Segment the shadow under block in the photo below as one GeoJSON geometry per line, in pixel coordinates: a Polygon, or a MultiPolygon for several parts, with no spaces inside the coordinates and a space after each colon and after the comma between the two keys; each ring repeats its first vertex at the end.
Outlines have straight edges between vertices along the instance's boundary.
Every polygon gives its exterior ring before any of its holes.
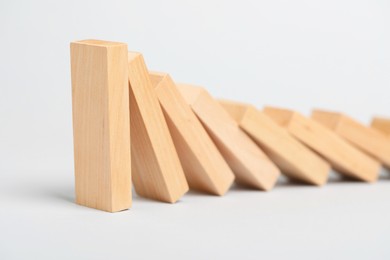
{"type": "Polygon", "coordinates": [[[291,134],[310,148],[329,161],[333,168],[344,175],[349,177],[368,182],[373,182],[377,180],[380,169],[380,164],[376,161],[353,146],[333,132],[322,125],[311,119],[305,117],[295,112],[288,110],[267,107],[263,111],[280,125],[286,127],[290,134],[291,134]]]}
{"type": "Polygon", "coordinates": [[[70,44],[71,56],[72,98],[73,120],[76,203],[89,207],[111,212],[121,211],[131,207],[131,168],[129,98],[127,62],[127,45],[122,43],[109,42],[93,40],[78,41],[70,44]]]}
{"type": "Polygon", "coordinates": [[[176,84],[184,98],[198,117],[213,141],[228,164],[235,174],[237,183],[250,187],[263,190],[269,190],[274,186],[277,179],[280,174],[279,170],[250,138],[241,130],[236,122],[230,116],[219,103],[210,96],[207,91],[200,87],[184,84],[176,84]]]}
{"type": "Polygon", "coordinates": [[[318,185],[322,185],[326,183],[330,170],[330,165],[316,154],[289,134],[286,129],[281,127],[265,114],[254,107],[250,105],[229,101],[221,100],[220,103],[237,122],[242,129],[252,137],[271,159],[282,171],[286,175],[290,178],[310,184],[318,185]]]}
{"type": "Polygon", "coordinates": [[[154,90],[142,55],[134,52],[128,52],[128,67],[130,90],[131,138],[133,181],[136,192],[141,196],[165,202],[174,203],[188,191],[188,185],[165,120],[156,94],[154,90]]]}
{"type": "Polygon", "coordinates": [[[362,124],[347,116],[340,113],[328,112],[326,111],[314,110],[312,114],[312,118],[326,127],[332,130],[340,136],[355,146],[379,161],[387,167],[390,167],[390,141],[385,135],[378,131],[362,124]]]}
{"type": "Polygon", "coordinates": [[[164,73],[154,73],[150,73],[150,78],[157,94],[160,103],[180,160],[190,188],[212,194],[217,195],[223,195],[230,188],[235,176],[212,141],[194,113],[182,97],[175,84],[169,75],[164,73]]]}
{"type": "Polygon", "coordinates": [[[387,135],[387,137],[390,137],[390,118],[385,118],[375,117],[372,119],[371,126],[371,127],[378,130],[387,135]]]}

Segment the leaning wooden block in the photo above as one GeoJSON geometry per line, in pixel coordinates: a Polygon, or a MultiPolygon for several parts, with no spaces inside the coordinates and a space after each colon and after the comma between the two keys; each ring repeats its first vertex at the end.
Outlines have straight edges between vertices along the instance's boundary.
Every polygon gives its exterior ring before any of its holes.
{"type": "Polygon", "coordinates": [[[366,126],[345,115],[339,113],[316,110],[314,110],[312,114],[312,118],[326,127],[332,130],[340,136],[355,146],[378,160],[386,166],[390,168],[390,140],[383,134],[376,130],[366,126]]]}
{"type": "Polygon", "coordinates": [[[274,162],[289,178],[305,182],[309,184],[322,185],[326,183],[330,170],[330,165],[316,154],[293,137],[283,128],[278,125],[270,118],[265,114],[254,107],[250,105],[229,101],[221,100],[220,103],[238,123],[241,128],[252,137],[274,162]]]}
{"type": "Polygon", "coordinates": [[[165,118],[185,173],[190,188],[193,189],[217,195],[223,195],[229,188],[234,180],[234,175],[231,170],[199,121],[199,120],[185,101],[171,78],[168,74],[152,72],[150,76],[152,82],[163,110],[165,118]]]}
{"type": "Polygon", "coordinates": [[[273,187],[280,173],[279,170],[246,134],[241,130],[237,124],[217,101],[212,98],[203,88],[184,84],[177,84],[178,88],[185,99],[200,120],[210,136],[236,176],[236,181],[241,184],[264,190],[268,190],[273,187]]]}
{"type": "Polygon", "coordinates": [[[72,106],[73,110],[74,154],[76,202],[81,205],[106,211],[113,212],[124,210],[131,207],[131,173],[129,103],[127,60],[127,44],[94,40],[86,40],[71,43],[72,106]]]}
{"type": "Polygon", "coordinates": [[[141,54],[129,51],[128,66],[130,89],[131,138],[132,142],[133,180],[135,189],[138,194],[145,197],[171,203],[175,202],[184,194],[188,191],[188,185],[165,120],[158,99],[151,82],[148,71],[141,54]]]}
{"type": "Polygon", "coordinates": [[[330,130],[313,120],[305,117],[295,112],[287,110],[268,107],[263,111],[268,115],[276,122],[287,129],[292,135],[301,141],[306,145],[329,161],[333,168],[345,175],[362,181],[371,182],[377,180],[380,169],[380,164],[376,161],[353,146],[330,130]]]}
{"type": "Polygon", "coordinates": [[[375,117],[372,119],[371,126],[371,127],[378,130],[387,135],[387,137],[390,137],[390,119],[388,118],[375,117]]]}

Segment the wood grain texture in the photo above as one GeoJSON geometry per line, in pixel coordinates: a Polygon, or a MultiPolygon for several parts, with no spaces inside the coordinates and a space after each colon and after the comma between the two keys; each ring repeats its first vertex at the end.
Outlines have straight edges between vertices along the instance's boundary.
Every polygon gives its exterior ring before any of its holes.
{"type": "Polygon", "coordinates": [[[312,114],[312,118],[326,127],[330,129],[349,142],[366,153],[383,163],[386,167],[390,167],[390,140],[386,136],[377,130],[364,125],[349,117],[340,113],[317,110],[314,110],[312,114]]]}
{"type": "Polygon", "coordinates": [[[216,195],[224,195],[234,180],[234,175],[203,127],[194,113],[185,101],[171,78],[168,74],[164,73],[151,72],[150,77],[161,105],[167,123],[187,179],[190,188],[193,189],[216,195]]]}
{"type": "Polygon", "coordinates": [[[335,170],[348,177],[367,182],[373,182],[377,180],[380,169],[380,164],[376,161],[353,146],[333,132],[317,122],[311,119],[305,117],[298,113],[289,110],[267,107],[263,111],[280,125],[284,127],[296,138],[326,159],[332,166],[335,170]]]}
{"type": "Polygon", "coordinates": [[[387,137],[390,137],[390,118],[376,117],[374,117],[371,122],[371,127],[387,135],[387,137]]]}
{"type": "Polygon", "coordinates": [[[248,135],[252,137],[261,148],[282,171],[287,176],[292,179],[319,186],[324,185],[327,181],[330,170],[330,165],[320,157],[304,145],[289,134],[286,129],[278,125],[268,116],[251,105],[224,100],[220,100],[220,103],[233,118],[237,121],[239,125],[248,135]]]}
{"type": "Polygon", "coordinates": [[[178,89],[192,109],[198,117],[211,138],[235,174],[236,178],[236,182],[254,188],[264,190],[270,190],[274,185],[280,173],[279,169],[275,166],[254,142],[242,131],[234,120],[224,109],[220,104],[209,95],[207,91],[202,88],[186,84],[177,84],[178,89]]]}
{"type": "Polygon", "coordinates": [[[113,212],[128,209],[131,205],[131,167],[130,144],[130,126],[127,57],[127,44],[93,40],[71,42],[72,108],[73,112],[74,152],[76,195],[76,202],[81,205],[106,211],[113,212]]]}
{"type": "Polygon", "coordinates": [[[141,196],[165,202],[174,203],[183,195],[187,192],[189,188],[171,137],[161,108],[157,96],[152,85],[146,65],[141,54],[133,52],[128,52],[128,68],[130,88],[130,96],[131,132],[132,144],[131,142],[133,169],[133,181],[136,192],[141,196]]]}

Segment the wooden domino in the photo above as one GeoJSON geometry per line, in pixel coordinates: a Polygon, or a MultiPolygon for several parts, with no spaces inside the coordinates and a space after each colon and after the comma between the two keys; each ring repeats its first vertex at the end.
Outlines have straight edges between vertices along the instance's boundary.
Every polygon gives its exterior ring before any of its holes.
{"type": "Polygon", "coordinates": [[[89,207],[111,212],[121,211],[127,209],[131,206],[131,171],[129,98],[127,60],[127,44],[121,43],[93,40],[71,42],[72,107],[73,111],[74,155],[76,203],[89,207]]]}
{"type": "Polygon", "coordinates": [[[322,185],[326,183],[330,170],[330,165],[316,154],[289,134],[286,129],[281,127],[265,114],[254,107],[246,104],[223,100],[219,101],[226,110],[238,123],[241,128],[253,138],[272,160],[282,171],[287,176],[292,179],[298,180],[309,184],[322,185]]]}
{"type": "Polygon", "coordinates": [[[333,132],[319,123],[311,119],[305,117],[298,113],[289,110],[267,107],[263,110],[276,122],[280,125],[285,127],[290,133],[306,145],[318,153],[330,162],[331,165],[339,172],[349,177],[368,182],[376,181],[378,177],[380,169],[380,164],[376,161],[353,146],[333,132]]]}
{"type": "Polygon", "coordinates": [[[200,120],[210,136],[236,176],[236,181],[241,184],[263,190],[270,190],[275,184],[280,173],[279,169],[275,166],[256,144],[242,131],[234,120],[224,109],[220,104],[209,95],[207,91],[200,87],[184,84],[177,84],[178,88],[186,101],[191,107],[200,120]]]}
{"type": "Polygon", "coordinates": [[[374,117],[371,122],[371,127],[378,130],[387,135],[387,137],[390,137],[390,119],[388,118],[374,117]]]}
{"type": "Polygon", "coordinates": [[[224,159],[212,141],[194,113],[185,101],[171,78],[168,74],[164,73],[150,72],[150,78],[157,94],[159,100],[173,140],[181,162],[190,188],[212,194],[217,195],[223,195],[229,188],[234,180],[234,175],[224,159]]]}
{"type": "Polygon", "coordinates": [[[189,188],[182,168],[160,106],[156,92],[155,92],[146,66],[143,57],[140,53],[128,52],[128,68],[130,91],[131,138],[133,180],[134,186],[137,193],[141,196],[165,202],[173,203],[177,201],[181,196],[187,192],[189,188]]]}
{"type": "Polygon", "coordinates": [[[383,134],[376,130],[364,125],[349,117],[340,113],[331,112],[316,110],[314,110],[312,114],[312,118],[326,127],[332,130],[340,136],[355,146],[384,164],[385,166],[390,167],[390,140],[383,134]]]}

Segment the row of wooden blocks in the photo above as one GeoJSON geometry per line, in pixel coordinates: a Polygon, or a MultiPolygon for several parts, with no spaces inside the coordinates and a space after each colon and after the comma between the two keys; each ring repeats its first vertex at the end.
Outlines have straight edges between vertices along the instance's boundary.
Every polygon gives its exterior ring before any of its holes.
{"type": "Polygon", "coordinates": [[[344,176],[367,182],[377,181],[381,165],[390,168],[390,120],[375,118],[370,126],[366,126],[342,114],[316,110],[309,118],[293,111],[269,107],[260,110],[251,105],[235,102],[215,99],[202,87],[175,83],[168,74],[148,71],[141,53],[128,52],[127,44],[94,40],[85,40],[71,43],[71,61],[76,200],[78,204],[111,212],[121,211],[131,207],[133,185],[138,195],[160,201],[174,203],[186,193],[189,188],[210,194],[224,195],[234,182],[252,188],[267,191],[273,188],[281,172],[289,178],[309,184],[320,186],[326,184],[331,167],[344,176]]]}

